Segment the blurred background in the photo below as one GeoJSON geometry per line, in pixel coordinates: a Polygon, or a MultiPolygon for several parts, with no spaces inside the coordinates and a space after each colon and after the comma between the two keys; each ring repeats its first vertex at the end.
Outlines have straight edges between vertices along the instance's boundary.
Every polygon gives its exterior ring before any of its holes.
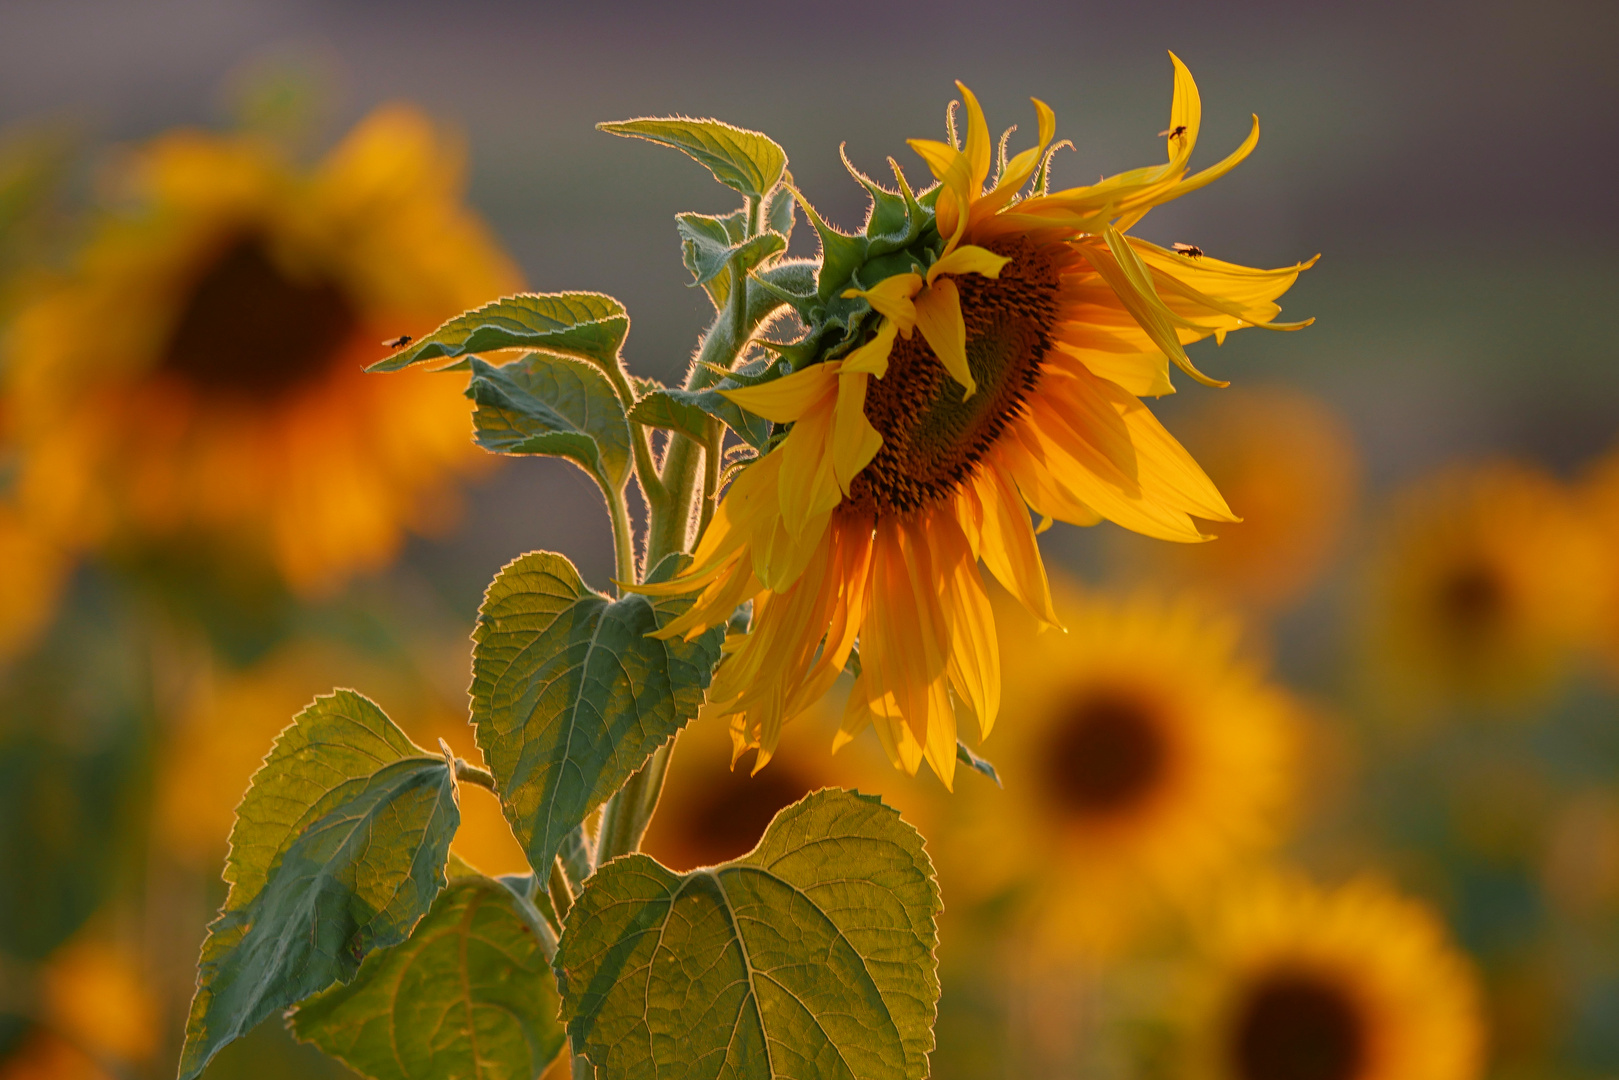
{"type": "MultiPolygon", "coordinates": [[[[1226,180],[1152,213],[1135,231],[1250,266],[1323,258],[1284,299],[1285,317],[1319,320],[1300,334],[1240,334],[1192,353],[1229,391],[1190,386],[1153,406],[1245,518],[1210,545],[1173,549],[1105,525],[1043,534],[1069,634],[1034,636],[1006,611],[1007,708],[983,751],[1007,787],[964,773],[954,792],[891,772],[873,742],[826,755],[838,709],[801,721],[758,777],[729,772],[724,732],[685,733],[650,849],[679,869],[741,854],[778,807],[827,782],[881,791],[927,834],[946,895],[937,1077],[1229,1077],[1233,1080],[1592,1078],[1619,1074],[1619,413],[1613,316],[1619,11],[1606,2],[1285,4],[608,5],[228,2],[98,3],[0,3],[0,991],[0,1078],[172,1076],[203,928],[225,893],[219,876],[234,804],[277,731],[317,693],[352,685],[375,699],[421,743],[477,758],[465,720],[470,628],[485,584],[508,559],[535,548],[563,551],[602,589],[612,570],[608,521],[591,482],[561,459],[498,464],[474,448],[456,376],[359,376],[382,344],[516,288],[611,292],[632,312],[627,359],[636,373],[677,381],[711,309],[680,267],[674,213],[730,211],[730,194],[676,155],[595,132],[596,121],[677,112],[764,130],[786,148],[798,186],[836,225],[858,227],[866,204],[837,155],[878,176],[889,154],[923,178],[906,137],[938,137],[957,77],[979,94],[994,128],[1031,123],[1030,94],[1057,110],[1060,186],[1159,160],[1174,49],[1198,78],[1206,117],[1196,165],[1218,160],[1261,118],[1259,150],[1226,180]]],[[[345,1074],[270,1023],[220,1056],[209,1075],[248,1078],[345,1074]]],[[[457,852],[491,874],[523,867],[492,798],[466,788],[457,852]]]]}

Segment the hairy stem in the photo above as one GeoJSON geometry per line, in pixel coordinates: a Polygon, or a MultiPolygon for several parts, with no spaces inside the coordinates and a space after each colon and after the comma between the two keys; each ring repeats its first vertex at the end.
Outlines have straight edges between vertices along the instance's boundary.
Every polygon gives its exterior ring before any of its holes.
{"type": "Polygon", "coordinates": [[[614,542],[616,579],[622,592],[623,587],[634,584],[638,581],[633,535],[624,491],[622,487],[616,491],[609,493],[607,498],[614,542]]]}
{"type": "Polygon", "coordinates": [[[456,780],[464,782],[472,783],[498,793],[497,784],[491,772],[457,757],[454,762],[456,780]]]}

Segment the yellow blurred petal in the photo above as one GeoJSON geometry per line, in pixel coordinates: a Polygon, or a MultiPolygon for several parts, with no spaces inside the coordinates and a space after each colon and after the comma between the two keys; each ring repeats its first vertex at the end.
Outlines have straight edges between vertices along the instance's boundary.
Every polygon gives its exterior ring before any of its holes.
{"type": "Polygon", "coordinates": [[[963,387],[965,396],[970,398],[978,387],[969,369],[965,351],[965,328],[957,287],[949,278],[944,278],[921,293],[915,301],[917,325],[931,349],[952,377],[963,387]]]}

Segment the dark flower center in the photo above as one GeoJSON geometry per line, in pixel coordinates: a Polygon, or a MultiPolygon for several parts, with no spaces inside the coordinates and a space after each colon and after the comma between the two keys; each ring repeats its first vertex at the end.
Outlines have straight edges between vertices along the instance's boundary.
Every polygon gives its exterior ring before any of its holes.
{"type": "Polygon", "coordinates": [[[755,775],[749,773],[749,759],[742,760],[733,770],[714,770],[705,778],[702,789],[690,796],[685,812],[670,817],[679,819],[674,830],[660,838],[668,852],[654,851],[657,856],[666,854],[689,865],[679,869],[715,864],[736,858],[752,850],[777,812],[808,794],[815,785],[783,761],[775,761],[755,775]]]}
{"type": "Polygon", "coordinates": [[[845,507],[851,512],[906,514],[950,497],[1023,408],[1024,399],[1035,389],[1057,315],[1061,273],[1051,255],[1030,241],[1019,238],[988,243],[989,248],[1012,259],[995,280],[974,273],[951,277],[959,292],[966,333],[966,356],[978,388],[972,399],[964,398],[963,389],[946,371],[918,330],[910,339],[896,339],[885,377],[869,380],[864,412],[885,441],[875,457],[854,481],[845,507]]]}
{"type": "Polygon", "coordinates": [[[206,392],[251,398],[276,397],[318,376],[328,369],[357,328],[358,316],[348,297],[335,283],[323,278],[296,280],[277,265],[261,236],[245,233],[223,248],[197,279],[172,332],[159,367],[206,392]]]}
{"type": "Polygon", "coordinates": [[[1122,812],[1140,804],[1157,788],[1168,766],[1169,752],[1160,723],[1145,703],[1117,691],[1097,690],[1071,701],[1043,749],[1046,787],[1056,804],[1075,816],[1094,818],[1122,812]]]}
{"type": "Polygon", "coordinates": [[[1440,582],[1436,598],[1438,613],[1445,624],[1461,635],[1470,637],[1488,630],[1500,620],[1507,606],[1508,596],[1500,577],[1491,567],[1481,563],[1459,567],[1440,582]]]}
{"type": "Polygon", "coordinates": [[[1313,974],[1285,972],[1271,975],[1252,988],[1238,1010],[1230,1048],[1233,1064],[1240,1080],[1356,1080],[1368,1062],[1367,1031],[1362,1013],[1345,989],[1313,974]]]}

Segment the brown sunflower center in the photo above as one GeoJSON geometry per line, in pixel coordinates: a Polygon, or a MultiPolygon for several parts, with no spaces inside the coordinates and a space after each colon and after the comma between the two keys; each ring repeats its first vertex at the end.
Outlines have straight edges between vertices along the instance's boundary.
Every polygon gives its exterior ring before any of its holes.
{"type": "Polygon", "coordinates": [[[296,279],[278,265],[261,236],[246,233],[221,249],[197,279],[167,343],[160,368],[207,392],[255,398],[280,395],[326,371],[357,328],[358,316],[348,296],[336,284],[324,278],[296,279]]]}
{"type": "Polygon", "coordinates": [[[1368,1035],[1361,1009],[1344,988],[1312,973],[1276,973],[1254,986],[1238,1011],[1230,1048],[1236,1074],[1243,1080],[1354,1080],[1361,1075],[1368,1061],[1368,1035]]]}
{"type": "Polygon", "coordinates": [[[1014,238],[985,245],[1011,260],[995,280],[974,273],[955,276],[966,333],[965,355],[979,389],[970,399],[947,372],[919,332],[895,342],[885,377],[869,381],[864,412],[885,441],[875,457],[853,482],[847,506],[851,512],[906,514],[949,497],[971,474],[980,459],[1022,410],[1024,399],[1036,386],[1058,311],[1061,274],[1053,258],[1029,240],[1014,238]]]}
{"type": "Polygon", "coordinates": [[[1044,748],[1045,783],[1056,804],[1075,816],[1096,818],[1130,809],[1150,796],[1168,769],[1169,753],[1161,723],[1146,703],[1118,691],[1096,690],[1070,702],[1044,748]]]}
{"type": "Polygon", "coordinates": [[[711,778],[689,805],[678,841],[682,855],[695,865],[711,865],[739,857],[753,848],[776,813],[809,793],[812,786],[808,778],[793,770],[786,762],[776,761],[752,776],[746,759],[734,768],[711,778]]]}
{"type": "Polygon", "coordinates": [[[1508,600],[1506,589],[1498,574],[1491,567],[1481,564],[1460,566],[1440,581],[1437,591],[1436,602],[1440,618],[1457,633],[1470,636],[1486,630],[1501,618],[1508,600]]]}

